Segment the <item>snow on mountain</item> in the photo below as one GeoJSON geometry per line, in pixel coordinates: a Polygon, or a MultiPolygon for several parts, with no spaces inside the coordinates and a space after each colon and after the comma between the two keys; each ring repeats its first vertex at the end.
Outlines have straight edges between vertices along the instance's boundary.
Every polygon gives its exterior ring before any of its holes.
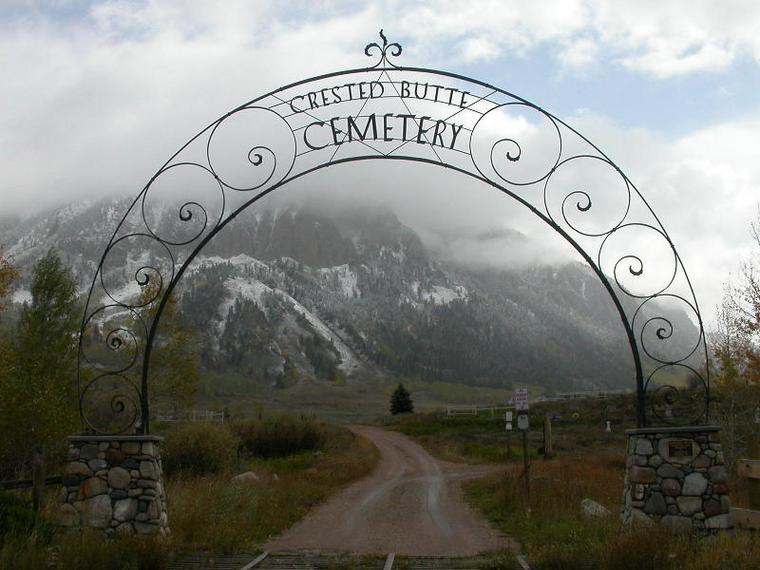
{"type": "Polygon", "coordinates": [[[191,269],[196,269],[208,265],[213,265],[223,263],[228,263],[234,266],[251,266],[255,268],[268,268],[267,264],[246,254],[239,254],[228,258],[223,258],[219,256],[214,256],[202,257],[196,262],[196,266],[191,269]]]}
{"type": "MultiPolygon", "coordinates": [[[[244,212],[211,241],[186,272],[176,291],[179,312],[184,322],[196,331],[202,350],[202,364],[212,370],[237,370],[257,381],[333,380],[337,369],[350,379],[367,370],[399,377],[407,376],[489,386],[504,386],[516,381],[563,389],[630,386],[630,357],[619,318],[599,281],[587,267],[573,262],[563,266],[490,269],[467,267],[446,256],[445,248],[428,249],[414,230],[403,225],[392,212],[375,209],[327,210],[285,205],[276,210],[263,208],[244,212]]],[[[30,266],[53,245],[72,268],[79,285],[86,291],[104,248],[127,205],[123,200],[88,205],[82,204],[0,227],[0,243],[6,244],[22,272],[22,281],[14,296],[14,303],[26,301],[30,266]]],[[[104,278],[127,284],[115,288],[114,297],[125,301],[141,293],[132,275],[141,266],[168,261],[146,251],[135,250],[110,260],[104,278]]],[[[176,259],[185,259],[186,252],[178,252],[176,259]]]]}
{"type": "Polygon", "coordinates": [[[456,300],[467,300],[467,289],[462,286],[457,286],[453,289],[438,285],[433,285],[431,291],[421,293],[422,298],[427,301],[431,301],[438,305],[448,304],[456,300]]]}
{"type": "Polygon", "coordinates": [[[339,289],[346,298],[356,298],[362,296],[358,286],[358,277],[350,268],[348,264],[343,265],[326,268],[319,268],[318,270],[327,283],[336,282],[339,289]]]}
{"type": "MultiPolygon", "coordinates": [[[[238,299],[247,299],[254,302],[264,313],[268,312],[265,295],[271,295],[282,301],[287,308],[304,318],[318,335],[333,346],[341,359],[337,367],[347,373],[353,372],[361,366],[360,360],[337,332],[311,311],[286,292],[276,287],[271,287],[252,277],[238,277],[231,277],[224,281],[224,287],[227,293],[223,301],[219,306],[218,313],[220,319],[217,331],[223,332],[225,323],[224,319],[238,299]]],[[[346,265],[330,268],[322,268],[317,272],[323,276],[333,276],[337,278],[341,292],[348,297],[358,297],[356,276],[346,265]]],[[[246,266],[271,272],[270,266],[250,256],[241,254],[226,260],[218,256],[201,259],[198,267],[210,267],[228,262],[234,267],[246,266]]],[[[289,258],[281,258],[281,262],[290,265],[297,262],[289,258]]]]}
{"type": "Polygon", "coordinates": [[[341,361],[338,367],[345,372],[351,372],[360,367],[360,361],[349,346],[326,324],[320,319],[297,301],[282,291],[276,289],[272,291],[280,298],[288,303],[293,310],[305,318],[314,330],[324,339],[330,342],[339,353],[341,361]]]}
{"type": "Polygon", "coordinates": [[[237,277],[226,280],[224,285],[229,295],[219,307],[219,313],[220,317],[225,317],[228,313],[230,308],[236,299],[241,298],[248,299],[254,301],[262,310],[266,311],[266,307],[263,301],[263,296],[268,293],[273,294],[278,291],[256,280],[241,277],[237,277]]]}

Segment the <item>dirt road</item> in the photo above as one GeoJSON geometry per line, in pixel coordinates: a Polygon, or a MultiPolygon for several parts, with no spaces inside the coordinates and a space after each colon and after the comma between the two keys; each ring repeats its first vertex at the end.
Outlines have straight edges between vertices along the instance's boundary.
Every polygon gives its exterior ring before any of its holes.
{"type": "Polygon", "coordinates": [[[370,439],[381,453],[380,464],[370,476],[354,484],[332,498],[282,535],[270,541],[264,548],[270,551],[309,549],[344,551],[365,554],[385,554],[392,552],[402,555],[437,556],[464,556],[507,548],[509,541],[496,531],[463,500],[460,484],[465,479],[477,478],[495,470],[493,466],[466,466],[436,460],[420,446],[401,434],[371,427],[355,426],[351,430],[370,439]]]}

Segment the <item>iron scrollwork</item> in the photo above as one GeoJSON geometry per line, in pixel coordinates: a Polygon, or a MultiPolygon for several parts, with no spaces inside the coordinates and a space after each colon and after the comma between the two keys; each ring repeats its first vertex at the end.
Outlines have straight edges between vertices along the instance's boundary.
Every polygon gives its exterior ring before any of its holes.
{"type": "Polygon", "coordinates": [[[639,424],[700,424],[708,420],[709,384],[708,355],[701,315],[689,278],[669,235],[636,187],[606,155],[571,127],[534,104],[483,82],[443,71],[397,66],[387,59],[402,54],[401,44],[388,41],[381,29],[382,45],[374,41],[365,47],[366,56],[380,56],[375,66],[322,75],[273,91],[239,107],[209,125],[184,145],[150,180],[121,219],[97,266],[81,327],[78,377],[81,415],[84,428],[95,433],[150,432],[149,381],[150,365],[161,315],[177,284],[207,243],[248,206],[291,181],[331,165],[379,159],[427,163],[448,168],[488,184],[518,201],[568,241],[599,276],[622,320],[636,371],[639,424]],[[361,108],[343,112],[345,102],[361,102],[361,108]]]}

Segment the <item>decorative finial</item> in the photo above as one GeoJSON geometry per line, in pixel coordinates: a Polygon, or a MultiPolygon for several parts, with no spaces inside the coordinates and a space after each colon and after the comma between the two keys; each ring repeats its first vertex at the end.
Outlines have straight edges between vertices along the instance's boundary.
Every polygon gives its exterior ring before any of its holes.
{"type": "Polygon", "coordinates": [[[372,51],[376,48],[380,56],[380,60],[372,67],[385,67],[389,66],[393,67],[397,67],[388,60],[388,56],[397,57],[402,53],[402,47],[398,42],[389,43],[381,28],[379,34],[383,42],[382,46],[375,42],[368,44],[365,48],[365,55],[372,57],[372,51]]]}

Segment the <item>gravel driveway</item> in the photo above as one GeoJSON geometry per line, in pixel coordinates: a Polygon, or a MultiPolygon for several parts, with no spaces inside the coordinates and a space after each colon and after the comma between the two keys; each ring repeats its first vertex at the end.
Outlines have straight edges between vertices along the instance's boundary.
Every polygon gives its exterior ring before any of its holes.
{"type": "Polygon", "coordinates": [[[364,426],[351,426],[352,431],[371,440],[381,453],[379,465],[371,475],[334,496],[280,536],[271,540],[264,548],[269,551],[304,549],[331,551],[347,551],[363,554],[385,554],[391,552],[401,555],[434,556],[465,556],[508,548],[511,544],[509,540],[491,527],[484,518],[463,500],[460,484],[463,480],[477,478],[499,470],[498,466],[472,466],[449,463],[435,459],[419,445],[400,433],[364,426]]]}

